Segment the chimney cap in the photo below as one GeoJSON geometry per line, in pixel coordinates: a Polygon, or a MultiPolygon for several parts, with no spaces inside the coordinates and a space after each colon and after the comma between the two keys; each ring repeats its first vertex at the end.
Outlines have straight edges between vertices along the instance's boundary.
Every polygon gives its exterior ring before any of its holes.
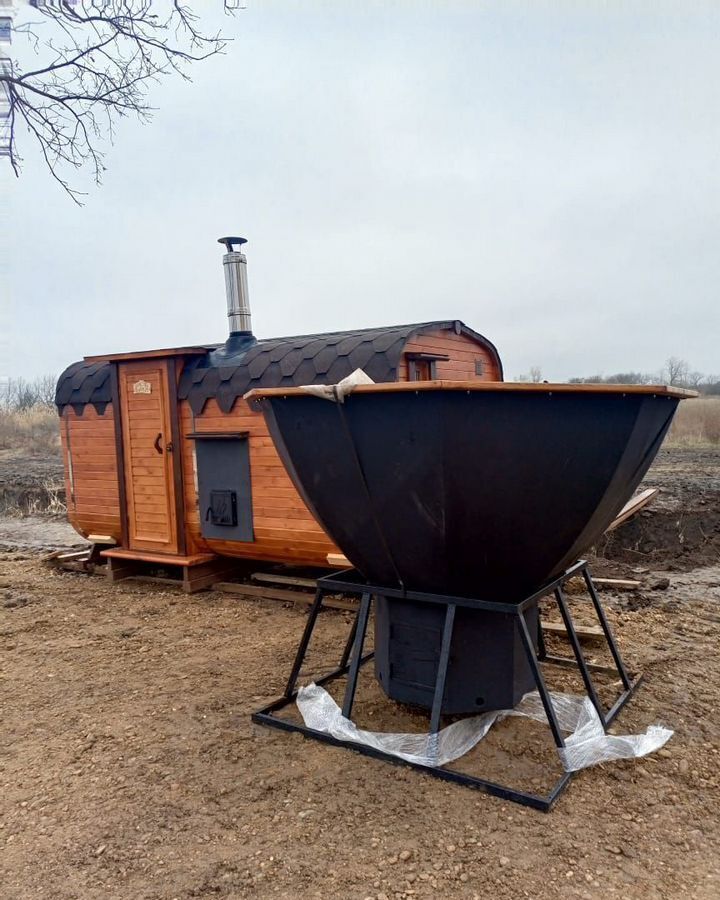
{"type": "Polygon", "coordinates": [[[218,239],[218,243],[224,244],[226,248],[227,252],[233,252],[234,248],[233,245],[241,246],[246,243],[247,243],[247,239],[242,237],[232,236],[222,237],[218,239]]]}

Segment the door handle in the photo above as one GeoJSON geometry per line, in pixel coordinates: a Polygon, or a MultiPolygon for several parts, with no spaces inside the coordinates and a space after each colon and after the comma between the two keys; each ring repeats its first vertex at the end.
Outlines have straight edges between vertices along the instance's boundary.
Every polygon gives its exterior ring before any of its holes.
{"type": "Polygon", "coordinates": [[[163,452],[162,448],[160,444],[162,437],[162,433],[158,433],[153,445],[155,450],[158,454],[162,454],[163,452]]]}

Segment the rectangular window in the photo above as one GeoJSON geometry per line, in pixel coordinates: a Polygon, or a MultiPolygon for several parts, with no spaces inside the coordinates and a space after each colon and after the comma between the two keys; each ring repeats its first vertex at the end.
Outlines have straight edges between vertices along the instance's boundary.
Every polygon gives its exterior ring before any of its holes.
{"type": "Polygon", "coordinates": [[[428,360],[409,360],[409,380],[414,381],[428,381],[433,379],[432,368],[433,368],[432,363],[428,360]]]}
{"type": "Polygon", "coordinates": [[[408,368],[407,373],[408,381],[422,381],[437,380],[438,376],[437,371],[437,362],[450,360],[448,355],[419,352],[410,352],[405,354],[408,368]]]}
{"type": "Polygon", "coordinates": [[[475,359],[475,374],[478,376],[482,376],[484,373],[484,362],[480,359],[475,359]]]}

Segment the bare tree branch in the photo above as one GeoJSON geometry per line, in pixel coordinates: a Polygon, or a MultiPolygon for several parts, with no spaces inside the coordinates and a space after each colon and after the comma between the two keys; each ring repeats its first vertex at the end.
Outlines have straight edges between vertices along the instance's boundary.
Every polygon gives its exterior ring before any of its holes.
{"type": "MultiPolygon", "coordinates": [[[[25,135],[36,142],[52,176],[77,203],[82,193],[72,187],[64,171],[88,168],[98,185],[104,172],[102,142],[112,143],[118,121],[131,114],[146,122],[154,112],[147,99],[151,86],[172,73],[189,80],[188,68],[194,63],[224,52],[227,43],[221,34],[205,34],[200,28],[197,14],[179,0],[33,0],[39,20],[24,23],[14,31],[26,38],[42,63],[27,72],[11,60],[3,60],[0,69],[0,84],[5,98],[7,142],[5,152],[16,175],[21,173],[18,126],[23,124],[25,135]]],[[[238,4],[225,0],[224,10],[230,14],[238,4]]]]}

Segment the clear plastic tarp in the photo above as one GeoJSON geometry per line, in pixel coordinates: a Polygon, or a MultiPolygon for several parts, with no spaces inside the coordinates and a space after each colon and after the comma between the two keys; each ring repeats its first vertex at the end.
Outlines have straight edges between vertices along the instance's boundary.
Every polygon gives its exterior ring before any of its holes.
{"type": "MultiPolygon", "coordinates": [[[[299,689],[297,704],[306,726],[339,739],[369,746],[412,763],[435,767],[445,765],[465,755],[487,734],[493,724],[509,716],[524,716],[540,722],[548,722],[539,694],[535,691],[526,694],[514,709],[490,712],[459,720],[434,734],[377,733],[360,729],[350,720],[344,717],[338,705],[326,690],[313,683],[299,689]]],[[[576,771],[592,765],[613,760],[642,757],[661,748],[673,734],[673,730],[654,724],[641,734],[620,736],[605,733],[601,720],[589,698],[551,692],[550,696],[560,729],[565,733],[565,748],[557,750],[566,771],[576,771]]]]}

